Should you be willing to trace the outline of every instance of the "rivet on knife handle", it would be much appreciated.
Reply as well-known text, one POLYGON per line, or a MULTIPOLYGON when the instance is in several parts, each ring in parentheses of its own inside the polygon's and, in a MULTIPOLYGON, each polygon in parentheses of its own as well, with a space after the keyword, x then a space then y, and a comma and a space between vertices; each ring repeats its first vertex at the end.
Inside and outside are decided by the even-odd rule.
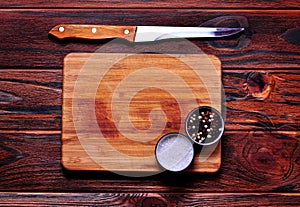
POLYGON ((134 39, 136 30, 136 26, 121 26, 99 25, 80 25, 64 24, 60 24, 62 25, 58 25, 51 29, 52 30, 48 33, 60 39, 71 38, 93 39, 97 39, 118 38, 122 38, 132 42, 134 39))

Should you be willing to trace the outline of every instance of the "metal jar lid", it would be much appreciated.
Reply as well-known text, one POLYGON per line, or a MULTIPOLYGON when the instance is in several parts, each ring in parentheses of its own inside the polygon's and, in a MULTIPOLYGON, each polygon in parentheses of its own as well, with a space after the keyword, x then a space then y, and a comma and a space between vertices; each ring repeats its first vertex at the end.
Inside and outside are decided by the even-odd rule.
POLYGON ((219 141, 224 131, 224 121, 220 112, 214 108, 207 106, 202 106, 194 109, 189 113, 185 122, 185 126, 186 132, 189 138, 194 142, 200 145, 211 145, 219 141))
POLYGON ((192 161, 194 156, 194 152, 193 143, 185 136, 179 133, 169 133, 162 137, 158 142, 156 146, 155 151, 156 158, 161 167, 162 167, 167 170, 175 172, 181 171, 185 169, 189 166, 192 161))

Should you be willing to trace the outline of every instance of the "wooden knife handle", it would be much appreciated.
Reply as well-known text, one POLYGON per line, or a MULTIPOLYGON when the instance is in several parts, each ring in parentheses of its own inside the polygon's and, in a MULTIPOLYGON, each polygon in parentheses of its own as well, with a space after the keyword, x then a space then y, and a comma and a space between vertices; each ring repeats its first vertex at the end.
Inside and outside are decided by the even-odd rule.
POLYGON ((80 25, 64 24, 60 24, 62 25, 58 25, 51 29, 52 30, 48 33, 60 39, 71 38, 93 39, 121 38, 122 38, 132 42, 134 39, 136 30, 136 26, 121 26, 99 25, 80 25))

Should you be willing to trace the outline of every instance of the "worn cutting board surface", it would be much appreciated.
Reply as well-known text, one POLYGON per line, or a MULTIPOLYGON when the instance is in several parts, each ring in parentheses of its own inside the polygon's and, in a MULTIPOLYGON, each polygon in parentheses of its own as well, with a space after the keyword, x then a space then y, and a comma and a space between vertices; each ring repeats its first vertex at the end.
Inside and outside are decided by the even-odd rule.
MULTIPOLYGON (((208 105, 221 110, 221 63, 216 57, 203 54, 142 54, 94 53, 71 53, 64 58, 63 95, 62 161, 65 168, 72 170, 87 170, 135 172, 151 172, 155 173, 161 171, 156 161, 154 153, 156 143, 165 134, 175 132, 185 134, 184 123, 186 117, 191 110, 199 106, 208 105)), ((186 171, 195 172, 214 172, 219 169, 221 161, 221 151, 220 142, 213 146, 203 148, 197 147, 194 161, 186 171)))

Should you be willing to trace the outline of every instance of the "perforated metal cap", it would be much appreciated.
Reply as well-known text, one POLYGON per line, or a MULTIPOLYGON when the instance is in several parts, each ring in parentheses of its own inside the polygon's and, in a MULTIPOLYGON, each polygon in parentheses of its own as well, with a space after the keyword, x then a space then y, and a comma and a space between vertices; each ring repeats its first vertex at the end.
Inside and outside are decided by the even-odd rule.
POLYGON ((192 142, 186 137, 184 135, 177 133, 171 133, 162 137, 158 142, 156 146, 155 151, 156 158, 158 162, 164 169, 175 172, 181 171, 185 169, 189 166, 193 159, 194 155, 194 150, 192 142))

